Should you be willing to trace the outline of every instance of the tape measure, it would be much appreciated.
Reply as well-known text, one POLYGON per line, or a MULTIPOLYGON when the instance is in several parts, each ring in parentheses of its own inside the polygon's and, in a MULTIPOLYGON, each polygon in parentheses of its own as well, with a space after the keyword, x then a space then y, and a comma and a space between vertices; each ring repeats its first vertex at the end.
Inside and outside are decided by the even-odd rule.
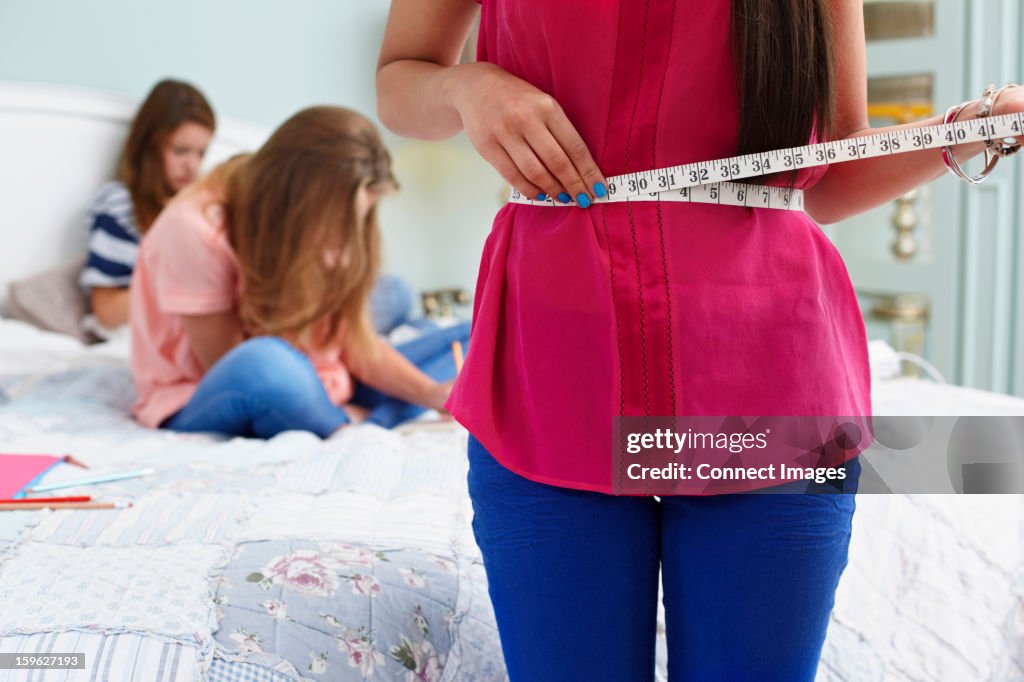
MULTIPOLYGON (((607 178, 608 196, 593 200, 595 204, 625 202, 693 202, 788 210, 803 210, 803 195, 801 190, 734 182, 735 180, 780 172, 937 148, 950 145, 1010 138, 1017 140, 1024 138, 1024 114, 1006 114, 998 116, 901 130, 815 144, 619 175, 607 178)), ((509 202, 536 206, 571 207, 577 203, 562 204, 549 197, 544 202, 529 198, 513 188, 509 202)))

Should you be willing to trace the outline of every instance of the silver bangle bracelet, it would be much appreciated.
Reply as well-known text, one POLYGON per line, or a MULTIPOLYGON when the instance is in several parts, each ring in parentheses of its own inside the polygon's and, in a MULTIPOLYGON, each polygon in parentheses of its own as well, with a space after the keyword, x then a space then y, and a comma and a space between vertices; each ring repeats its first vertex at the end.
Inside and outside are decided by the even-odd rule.
MULTIPOLYGON (((1011 83, 997 90, 991 83, 984 91, 977 118, 984 118, 991 115, 999 98, 1006 90, 1017 86, 1011 83)), ((1022 147, 1021 143, 1016 137, 1005 137, 997 140, 986 140, 985 145, 992 153, 1001 158, 1017 153, 1022 147)))
MULTIPOLYGON (((991 154, 987 145, 984 151, 986 166, 979 175, 973 177, 966 174, 960 166, 953 153, 951 146, 944 146, 942 153, 943 158, 948 170, 953 174, 971 184, 978 185, 982 183, 992 171, 998 162, 1000 156, 991 154)), ((971 100, 949 108, 944 117, 943 123, 949 124, 955 122, 964 108, 975 101, 971 100)), ((984 93, 982 99, 986 99, 984 93)), ((979 107, 983 106, 980 101, 979 107)))

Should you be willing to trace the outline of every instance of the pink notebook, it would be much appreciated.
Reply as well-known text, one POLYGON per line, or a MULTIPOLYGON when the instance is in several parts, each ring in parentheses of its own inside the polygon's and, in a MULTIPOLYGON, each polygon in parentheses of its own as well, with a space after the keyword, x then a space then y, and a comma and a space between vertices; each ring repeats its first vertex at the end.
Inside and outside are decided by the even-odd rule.
POLYGON ((64 461, 62 457, 47 455, 24 455, 0 454, 0 499, 18 499, 24 497, 24 489, 36 483, 51 469, 58 463, 64 461))

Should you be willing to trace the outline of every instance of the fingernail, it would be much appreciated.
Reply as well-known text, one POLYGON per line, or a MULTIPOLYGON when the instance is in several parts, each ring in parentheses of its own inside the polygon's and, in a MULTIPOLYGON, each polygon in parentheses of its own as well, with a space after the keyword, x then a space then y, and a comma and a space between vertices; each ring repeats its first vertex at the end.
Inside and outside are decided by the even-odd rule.
POLYGON ((566 192, 562 192, 556 197, 560 202, 566 204, 570 203, 571 199, 570 195, 566 192))
POLYGON ((543 193, 541 193, 537 195, 536 200, 539 201, 546 201, 547 199, 547 195, 543 193))
POLYGON ((594 186, 594 192, 597 197, 602 198, 607 195, 607 191, 606 187, 603 182, 598 181, 594 186))
POLYGON ((590 206, 591 202, 589 197, 585 193, 581 193, 577 195, 576 200, 577 204, 582 208, 586 208, 590 206))

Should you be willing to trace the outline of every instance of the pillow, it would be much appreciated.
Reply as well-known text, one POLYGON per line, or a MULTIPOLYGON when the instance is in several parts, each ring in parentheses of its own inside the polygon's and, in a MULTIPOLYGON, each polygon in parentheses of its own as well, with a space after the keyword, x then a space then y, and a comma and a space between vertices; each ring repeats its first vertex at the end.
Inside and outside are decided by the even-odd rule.
POLYGON ((88 298, 79 286, 79 277, 87 256, 82 254, 52 269, 9 284, 7 303, 10 317, 33 325, 43 330, 67 334, 85 343, 95 343, 100 339, 82 327, 81 320, 89 311, 88 298))

